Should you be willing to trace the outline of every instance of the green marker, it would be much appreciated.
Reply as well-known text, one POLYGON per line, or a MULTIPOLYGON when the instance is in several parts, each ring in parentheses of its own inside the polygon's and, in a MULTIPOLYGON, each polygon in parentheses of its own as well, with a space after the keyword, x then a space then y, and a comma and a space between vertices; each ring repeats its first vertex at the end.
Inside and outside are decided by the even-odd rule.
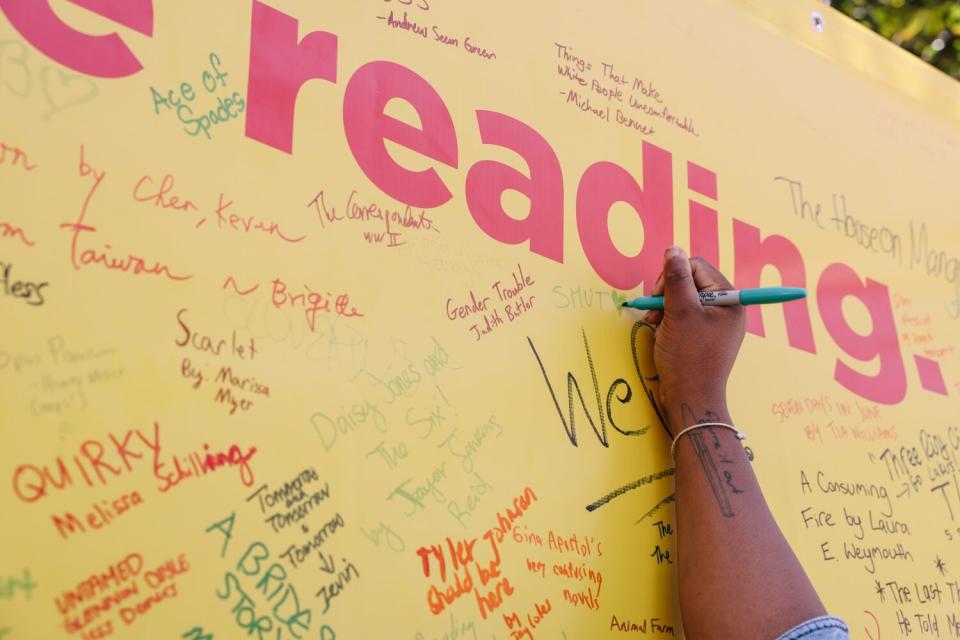
MULTIPOLYGON (((763 304, 781 303, 803 298, 807 295, 806 289, 798 287, 765 287, 739 290, 711 291, 700 291, 699 295, 701 304, 711 306, 725 306, 763 304)), ((624 302, 621 306, 643 310, 663 310, 663 296, 653 296, 651 297, 641 297, 624 302)))

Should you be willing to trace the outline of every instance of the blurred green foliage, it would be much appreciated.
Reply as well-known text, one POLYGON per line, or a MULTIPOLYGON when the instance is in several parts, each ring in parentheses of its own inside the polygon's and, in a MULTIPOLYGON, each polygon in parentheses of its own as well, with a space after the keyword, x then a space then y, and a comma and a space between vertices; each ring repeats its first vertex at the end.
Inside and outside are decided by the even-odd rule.
POLYGON ((837 9, 938 68, 954 78, 960 80, 960 0, 833 0, 830 4, 837 9))

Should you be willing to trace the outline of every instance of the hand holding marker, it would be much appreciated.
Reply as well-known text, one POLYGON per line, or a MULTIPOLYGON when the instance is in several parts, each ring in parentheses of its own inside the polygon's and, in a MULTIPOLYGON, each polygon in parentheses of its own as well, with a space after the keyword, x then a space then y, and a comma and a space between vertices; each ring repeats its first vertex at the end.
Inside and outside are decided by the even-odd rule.
MULTIPOLYGON (((700 304, 711 306, 721 306, 765 304, 786 302, 806 297, 807 292, 804 288, 794 287, 766 287, 738 290, 712 291, 699 291, 700 304)), ((645 310, 663 310, 663 295, 659 296, 641 297, 621 303, 623 307, 645 310)))

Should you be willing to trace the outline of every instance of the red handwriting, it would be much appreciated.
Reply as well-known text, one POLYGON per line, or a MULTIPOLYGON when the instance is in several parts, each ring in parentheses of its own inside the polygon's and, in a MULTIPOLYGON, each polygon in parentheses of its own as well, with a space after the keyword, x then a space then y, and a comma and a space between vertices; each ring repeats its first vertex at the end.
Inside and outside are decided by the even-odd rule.
POLYGON ((15 238, 19 238, 26 246, 31 247, 35 246, 35 242, 30 240, 26 235, 23 229, 5 222, 0 222, 0 238, 6 238, 10 237, 15 238))
MULTIPOLYGON (((477 542, 477 539, 459 541, 455 543, 448 537, 446 541, 453 564, 454 571, 468 565, 473 559, 473 549, 477 542)), ((429 577, 431 572, 430 565, 431 554, 437 559, 441 581, 445 582, 447 578, 445 557, 442 546, 435 545, 428 548, 423 546, 416 552, 422 561, 422 569, 425 577, 429 577)))
POLYGON ((255 394, 269 398, 270 394, 269 387, 265 384, 253 377, 243 377, 233 372, 232 367, 222 366, 216 376, 215 383, 221 384, 214 397, 214 402, 229 406, 229 415, 234 415, 237 410, 246 411, 253 407, 254 402, 240 394, 255 394))
MULTIPOLYGON (((469 563, 474 561, 473 548, 478 539, 458 541, 455 545, 448 537, 446 541, 449 548, 452 564, 454 584, 442 589, 433 584, 430 588, 427 596, 430 612, 437 616, 449 605, 456 601, 460 597, 473 591, 475 585, 470 570, 469 563)), ((422 547, 416 551, 421 558, 424 574, 428 578, 430 574, 430 553, 436 558, 439 564, 440 580, 443 584, 447 582, 447 573, 443 547, 439 545, 434 545, 429 548, 422 547)))
POLYGON ((305 239, 306 235, 298 237, 290 237, 283 233, 278 223, 274 222, 264 222, 256 219, 254 215, 243 216, 233 213, 227 213, 227 209, 233 206, 233 201, 227 200, 221 192, 215 213, 219 229, 230 229, 247 233, 251 231, 260 231, 271 236, 275 236, 289 243, 298 243, 305 239))
POLYGON ((818 414, 846 416, 851 414, 849 403, 835 400, 825 394, 816 397, 790 398, 772 403, 771 410, 774 415, 779 417, 781 423, 793 416, 806 414, 814 415, 818 414))
MULTIPOLYGON (((178 275, 171 272, 168 266, 156 261, 151 265, 141 257, 129 253, 126 257, 111 256, 105 251, 99 252, 93 249, 79 250, 80 233, 94 233, 98 229, 85 223, 92 198, 102 184, 106 176, 106 170, 98 171, 86 161, 84 145, 80 146, 79 176, 90 177, 93 181, 82 205, 79 216, 75 223, 62 223, 59 228, 72 232, 70 251, 70 257, 73 268, 78 271, 83 267, 98 264, 111 271, 129 272, 134 275, 147 274, 164 276, 171 280, 182 281, 191 279, 193 275, 178 275)), ((110 244, 104 244, 105 250, 113 249, 110 244)))
POLYGON ((102 500, 98 503, 92 504, 90 509, 81 521, 73 512, 68 511, 61 515, 52 515, 52 521, 62 538, 67 539, 69 535, 78 531, 84 533, 89 529, 98 530, 109 524, 115 519, 134 507, 142 504, 143 500, 139 492, 135 491, 129 494, 123 494, 112 500, 102 500))
POLYGON ((251 447, 245 452, 236 444, 230 445, 226 452, 220 451, 211 451, 208 444, 204 444, 204 455, 202 459, 197 453, 191 453, 188 458, 192 465, 192 473, 190 468, 181 468, 179 459, 174 456, 174 472, 163 476, 158 474, 158 468, 154 466, 154 474, 159 479, 165 480, 165 484, 158 488, 162 494, 177 485, 180 481, 218 470, 223 467, 236 467, 240 469, 240 478, 245 487, 253 486, 254 478, 249 462, 257 452, 257 447, 251 447))
MULTIPOLYGON (((929 328, 931 324, 931 317, 929 313, 919 314, 903 313, 900 316, 902 323, 911 329, 900 331, 900 339, 903 344, 915 347, 917 352, 921 352, 928 358, 942 358, 955 352, 955 347, 951 345, 942 346, 933 343, 939 342, 929 328)), ((908 307, 912 304, 910 300, 894 294, 894 308, 908 307)))
POLYGON ((533 277, 524 273, 522 265, 518 263, 517 270, 511 273, 512 283, 497 280, 490 284, 489 294, 479 298, 472 288, 462 297, 463 304, 447 297, 445 313, 448 320, 454 321, 474 317, 475 322, 469 326, 477 341, 509 322, 513 322, 532 310, 536 302, 536 296, 530 295, 528 289, 535 285, 533 277))
POLYGON ((407 204, 402 211, 383 207, 374 202, 363 204, 357 201, 359 195, 357 190, 353 190, 348 198, 346 207, 348 220, 357 220, 361 221, 378 220, 383 222, 387 231, 391 232, 391 224, 395 224, 405 229, 428 230, 439 231, 435 224, 426 214, 425 210, 421 209, 419 215, 415 216, 411 207, 407 204))
POLYGON ((175 343, 179 347, 191 347, 195 350, 212 354, 216 356, 225 355, 233 355, 242 360, 254 360, 257 353, 255 340, 252 336, 249 340, 238 341, 236 330, 232 331, 230 340, 223 338, 217 340, 199 332, 190 327, 186 321, 186 315, 189 309, 183 308, 178 311, 176 317, 182 333, 175 343), (229 347, 227 351, 223 351, 225 346, 229 347))
MULTIPOLYGON (((201 210, 192 199, 181 199, 180 195, 174 194, 175 178, 170 174, 165 174, 158 187, 152 177, 146 175, 140 178, 133 188, 133 198, 140 202, 152 202, 155 207, 182 212, 188 212, 201 210)), ((285 240, 292 242, 298 242, 304 238, 292 240, 283 235, 277 226, 267 227, 260 223, 254 224, 254 218, 251 216, 245 220, 234 214, 227 216, 222 213, 234 203, 224 203, 222 193, 219 207, 215 213, 222 229, 225 224, 234 229, 247 231, 258 229, 271 233, 275 231, 285 240)), ((207 217, 202 217, 195 223, 194 228, 199 230, 207 221, 207 217)))
POLYGON ((346 201, 345 214, 341 213, 327 202, 328 195, 322 189, 306 206, 314 209, 323 229, 330 225, 345 221, 364 224, 369 223, 382 227, 382 231, 362 231, 362 237, 370 244, 380 244, 390 247, 399 247, 406 244, 403 240, 403 231, 426 231, 441 232, 435 223, 422 208, 417 215, 410 205, 397 205, 386 207, 371 201, 361 205, 358 190, 352 190, 346 201))
POLYGON ((822 416, 833 416, 844 418, 859 416, 861 422, 879 421, 883 420, 880 406, 872 403, 862 403, 856 400, 852 404, 848 401, 835 399, 828 395, 822 395, 814 397, 790 398, 772 403, 771 408, 772 414, 780 418, 780 423, 799 415, 822 416))
POLYGON ((57 609, 63 617, 62 626, 68 634, 82 633, 82 638, 93 640, 107 637, 114 632, 114 620, 110 619, 109 607, 101 607, 91 603, 100 603, 108 598, 115 607, 121 603, 138 595, 140 590, 136 580, 143 568, 143 556, 138 553, 131 553, 122 559, 85 577, 73 586, 61 592, 54 600, 57 609))
POLYGON ((206 381, 217 387, 213 400, 215 404, 224 405, 229 409, 229 415, 234 415, 238 410, 242 412, 250 410, 254 405, 254 401, 249 399, 245 395, 257 395, 267 398, 271 397, 269 386, 252 376, 245 376, 241 373, 235 372, 232 366, 222 365, 219 370, 213 378, 208 378, 210 372, 201 365, 196 365, 188 358, 183 358, 180 367, 181 376, 189 380, 194 390, 200 390, 206 381))
POLYGON ((431 584, 427 592, 428 608, 432 614, 438 615, 464 595, 473 593, 481 616, 484 619, 502 605, 505 599, 513 594, 514 590, 508 578, 501 575, 501 559, 500 546, 515 521, 520 518, 537 498, 533 490, 527 487, 504 512, 497 512, 497 523, 480 537, 489 543, 488 559, 480 560, 475 548, 480 538, 458 540, 446 539, 446 545, 433 545, 419 548, 416 553, 420 559, 423 573, 427 579, 431 576, 434 561, 439 573, 439 584, 431 584), (448 568, 452 579, 448 581, 448 568))
POLYGON ((228 276, 223 285, 222 289, 227 289, 228 285, 232 285, 234 289, 239 295, 244 296, 248 295, 252 293, 258 289, 260 285, 259 283, 248 289, 244 290, 240 289, 234 277, 232 276, 228 276))
POLYGON ((244 451, 237 445, 232 445, 225 451, 211 450, 209 444, 203 444, 203 451, 191 451, 184 455, 174 455, 165 451, 160 442, 160 423, 154 422, 152 432, 134 429, 118 435, 109 432, 104 439, 90 439, 81 443, 76 454, 71 456, 59 456, 50 464, 21 464, 14 469, 12 481, 14 493, 19 500, 28 503, 36 502, 56 492, 83 484, 91 488, 99 485, 108 486, 111 480, 132 472, 139 461, 146 460, 150 463, 159 493, 164 493, 189 478, 198 478, 225 467, 237 468, 241 482, 246 486, 251 486, 255 480, 250 462, 257 450, 254 446, 244 451))
POLYGON ((515 498, 512 503, 512 508, 508 507, 506 510, 506 515, 500 512, 497 513, 497 525, 486 532, 483 537, 495 536, 498 543, 502 542, 507 533, 513 529, 514 524, 530 507, 532 503, 537 501, 538 499, 534 491, 530 488, 526 487, 521 495, 515 498))
POLYGON ((344 219, 342 215, 338 214, 336 209, 332 207, 328 207, 326 203, 324 191, 322 190, 308 203, 307 207, 314 207, 321 223, 321 228, 326 228, 326 222, 335 223, 344 219))
POLYGON ((101 597, 111 590, 123 585, 126 581, 134 579, 141 571, 143 566, 143 559, 140 553, 132 553, 115 563, 108 566, 105 570, 95 572, 69 589, 64 591, 53 600, 60 614, 66 615, 73 609, 78 608, 84 603, 101 597))
POLYGON ((804 425, 803 432, 808 441, 823 444, 825 435, 838 440, 844 440, 848 439, 869 442, 881 440, 897 440, 898 436, 895 425, 868 424, 855 422, 843 422, 832 420, 824 422, 809 422, 804 425))
POLYGON ((124 624, 129 625, 134 623, 138 617, 145 615, 149 611, 165 600, 177 597, 177 582, 169 582, 161 588, 157 588, 145 598, 140 599, 136 602, 131 603, 129 607, 120 607, 120 618, 124 624))
POLYGON ((543 604, 538 603, 534 603, 534 612, 525 614, 526 622, 522 621, 516 612, 509 615, 503 613, 503 619, 505 624, 510 632, 510 637, 514 640, 520 640, 524 638, 528 640, 534 640, 533 629, 540 625, 544 617, 552 611, 552 606, 548 597, 543 604))
POLYGON ((951 345, 946 347, 936 348, 924 348, 923 351, 924 355, 931 358, 941 358, 947 355, 955 353, 955 347, 951 345))
POLYGON ((56 598, 55 603, 63 617, 63 626, 69 635, 81 632, 81 640, 99 640, 114 634, 116 620, 114 615, 126 625, 130 625, 164 601, 178 596, 176 578, 190 571, 190 565, 183 553, 141 573, 144 563, 142 554, 134 553, 101 571, 93 574, 56 598), (139 580, 141 576, 145 586, 141 586, 139 580))
POLYGON ((36 169, 37 165, 30 164, 26 154, 22 149, 0 142, 0 165, 8 164, 12 167, 19 165, 28 172, 36 169))
POLYGON ((335 296, 328 291, 324 294, 314 291, 304 284, 305 293, 290 293, 286 284, 278 278, 272 281, 272 289, 271 300, 274 307, 280 309, 286 306, 303 308, 310 331, 315 331, 316 325, 316 317, 318 313, 334 314, 345 317, 363 317, 362 313, 350 305, 349 293, 342 293, 335 296))
POLYGON ((170 174, 165 174, 158 188, 150 176, 142 176, 133 188, 133 198, 139 202, 153 202, 154 206, 177 211, 197 211, 198 207, 189 199, 181 201, 179 196, 171 194, 175 184, 174 177, 170 174))

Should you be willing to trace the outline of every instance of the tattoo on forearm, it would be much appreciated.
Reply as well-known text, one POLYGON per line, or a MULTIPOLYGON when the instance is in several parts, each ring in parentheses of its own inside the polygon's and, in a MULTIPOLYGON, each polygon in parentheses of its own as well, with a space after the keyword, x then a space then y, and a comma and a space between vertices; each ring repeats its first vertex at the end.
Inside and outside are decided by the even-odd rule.
MULTIPOLYGON (((733 465, 732 459, 724 451, 718 434, 715 427, 707 427, 690 432, 689 436, 721 512, 724 517, 735 517, 729 496, 745 493, 737 485, 731 470, 721 469, 721 465, 733 465)), ((713 411, 707 411, 699 419, 685 402, 681 407, 681 414, 684 425, 689 425, 719 421, 719 416, 713 411)))
POLYGON ((727 484, 735 495, 744 493, 744 491, 736 487, 733 482, 733 477, 731 472, 724 470, 723 474, 727 484))
POLYGON ((733 517, 735 514, 730 503, 728 495, 715 460, 705 441, 704 434, 697 432, 691 432, 690 437, 709 483, 722 514, 725 517, 733 517))

